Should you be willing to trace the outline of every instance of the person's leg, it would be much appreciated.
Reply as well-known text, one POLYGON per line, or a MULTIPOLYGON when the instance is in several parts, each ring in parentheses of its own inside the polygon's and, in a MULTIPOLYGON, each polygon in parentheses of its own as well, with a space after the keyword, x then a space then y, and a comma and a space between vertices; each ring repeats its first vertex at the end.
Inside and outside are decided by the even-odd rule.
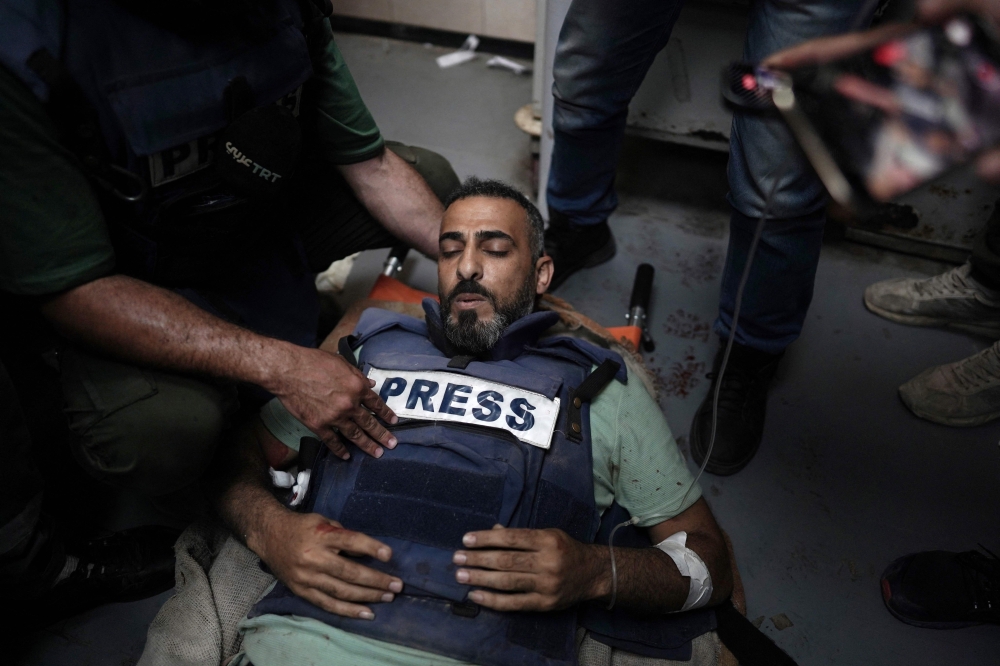
POLYGON ((60 376, 71 434, 71 448, 78 461, 90 475, 113 486, 132 490, 151 498, 166 498, 190 489, 209 467, 220 439, 239 406, 235 387, 149 369, 144 369, 67 346, 60 354, 60 376))
POLYGON ((450 163, 444 156, 425 148, 407 145, 400 142, 386 140, 386 147, 413 167, 427 183, 439 200, 443 202, 456 190, 461 186, 461 182, 450 163))
POLYGON ((614 252, 613 240, 606 221, 618 204, 613 185, 630 102, 658 52, 665 46, 683 3, 678 0, 635 0, 627 3, 598 0, 573 0, 559 35, 554 64, 553 152, 547 187, 550 226, 546 246, 555 263, 554 289, 576 270, 610 259, 614 252))
POLYGON ((7 652, 16 656, 23 643, 19 641, 26 633, 104 603, 139 599, 161 593, 173 585, 173 543, 177 536, 176 530, 159 526, 144 526, 94 538, 69 538, 43 509, 43 477, 35 461, 31 434, 21 410, 18 396, 4 366, 0 363, 0 448, 4 461, 0 474, 0 599, 17 607, 0 626, 0 636, 10 648, 7 652))
MULTIPOLYGON (((826 213, 821 210, 799 217, 767 220, 754 256, 743 295, 735 343, 771 355, 779 354, 798 337, 813 293, 813 285, 820 252, 826 213)), ((723 338, 729 335, 735 306, 736 291, 746 263, 757 221, 734 210, 731 216, 729 245, 723 275, 723 285, 720 295, 720 311, 715 326, 716 333, 723 338)))
POLYGON ((1000 199, 995 204, 991 215, 987 221, 986 226, 976 239, 970 259, 973 278, 990 290, 1000 292, 1000 199))
MULTIPOLYGON (((1000 338, 1000 201, 976 241, 969 262, 930 278, 902 278, 886 280, 870 285, 865 290, 864 303, 871 312, 896 323, 918 326, 940 326, 985 336, 993 340, 1000 338)), ((966 359, 930 368, 899 387, 900 399, 915 415, 937 423, 954 426, 978 425, 1000 418, 1000 342, 966 359)))
MULTIPOLYGON (((728 198, 733 209, 728 260, 723 274, 719 315, 714 331, 723 338, 729 335, 736 292, 756 225, 762 217, 767 217, 758 252, 754 259, 737 329, 736 342, 761 352, 777 354, 798 337, 811 297, 825 220, 826 192, 781 118, 737 111, 732 122, 728 171, 730 190, 728 198)), ((857 14, 865 4, 865 0, 808 0, 797 2, 762 0, 752 4, 743 58, 754 63, 777 51, 814 37, 845 32, 855 24, 857 14)))
POLYGON ((997 597, 1000 586, 1000 558, 984 548, 985 552, 975 551, 956 552, 940 551, 927 551, 915 553, 896 559, 883 572, 880 582, 883 599, 889 612, 900 621, 919 627, 939 629, 955 629, 987 623, 1000 624, 1000 604, 997 597))
POLYGON ((65 565, 66 553, 62 540, 42 513, 42 479, 34 460, 30 435, 13 385, 4 366, 0 363, 0 449, 4 462, 0 469, 0 598, 10 599, 36 596, 52 586, 65 565))
MULTIPOLYGON (((825 222, 826 193, 781 118, 736 111, 732 124, 728 173, 730 188, 728 198, 732 208, 728 254, 721 282, 719 314, 713 328, 724 342, 732 329, 736 297, 756 228, 762 217, 766 219, 743 294, 734 347, 721 384, 715 443, 709 456, 712 427, 712 400, 719 377, 715 378, 695 417, 691 433, 692 455, 699 465, 708 457, 707 471, 722 475, 734 474, 748 464, 758 448, 763 432, 768 388, 783 350, 799 336, 811 299, 825 222)), ((743 59, 757 63, 773 52, 811 38, 844 32, 854 27, 865 0, 805 0, 795 3, 779 0, 762 0, 752 3, 743 59)), ((717 374, 721 360, 721 351, 714 364, 717 374)))

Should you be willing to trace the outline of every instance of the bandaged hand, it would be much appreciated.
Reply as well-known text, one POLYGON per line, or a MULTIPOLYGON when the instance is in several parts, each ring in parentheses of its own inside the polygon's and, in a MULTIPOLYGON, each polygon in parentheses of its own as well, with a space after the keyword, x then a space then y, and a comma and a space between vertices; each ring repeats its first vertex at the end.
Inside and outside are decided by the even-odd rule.
POLYGON ((469 601, 499 611, 549 611, 565 608, 587 599, 599 598, 607 593, 609 564, 606 557, 607 549, 577 541, 559 529, 507 529, 498 525, 488 531, 469 532, 462 540, 467 549, 456 551, 452 561, 460 566, 455 575, 458 582, 480 588, 469 593, 469 601))
POLYGON ((402 588, 401 580, 352 561, 348 557, 367 555, 384 562, 391 558, 391 549, 377 540, 360 533, 343 528, 341 524, 317 514, 299 514, 282 509, 280 515, 268 520, 266 526, 248 544, 283 582, 298 596, 331 613, 348 617, 374 619, 374 613, 367 603, 390 602, 402 588))

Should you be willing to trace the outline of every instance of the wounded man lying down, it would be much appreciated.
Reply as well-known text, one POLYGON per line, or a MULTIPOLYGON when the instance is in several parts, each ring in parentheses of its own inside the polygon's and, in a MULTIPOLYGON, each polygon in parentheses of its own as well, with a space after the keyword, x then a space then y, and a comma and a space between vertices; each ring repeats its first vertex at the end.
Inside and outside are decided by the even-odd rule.
MULTIPOLYGON (((524 196, 501 182, 470 179, 451 197, 442 223, 438 269, 440 304, 425 300, 426 321, 375 309, 366 310, 341 352, 353 358, 383 401, 376 410, 387 431, 373 425, 368 455, 356 448, 321 454, 313 468, 304 503, 292 511, 266 490, 263 457, 254 445, 255 465, 246 464, 220 503, 225 520, 280 580, 242 622, 243 651, 232 663, 272 666, 291 664, 367 665, 611 663, 612 649, 637 659, 691 659, 692 645, 713 637, 714 615, 704 609, 729 597, 732 587, 731 568, 723 535, 687 469, 660 410, 639 379, 630 376, 618 354, 576 338, 546 335, 559 315, 535 309, 552 276, 552 262, 543 252, 543 223, 538 211, 524 196), (636 522, 617 530, 613 559, 606 544, 610 528, 631 518, 636 522)), ((276 438, 292 449, 312 435, 274 401, 263 409, 255 438, 265 447, 276 438)))

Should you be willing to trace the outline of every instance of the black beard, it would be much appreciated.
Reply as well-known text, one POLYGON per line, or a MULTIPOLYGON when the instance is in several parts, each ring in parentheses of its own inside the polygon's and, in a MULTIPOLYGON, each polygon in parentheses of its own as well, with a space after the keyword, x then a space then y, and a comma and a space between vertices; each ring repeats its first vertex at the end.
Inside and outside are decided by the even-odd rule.
POLYGON ((533 273, 528 276, 519 289, 508 302, 500 303, 494 294, 477 282, 470 280, 462 280, 446 297, 439 293, 441 303, 442 321, 446 339, 459 354, 473 356, 480 356, 492 349, 507 328, 514 322, 532 312, 535 304, 535 277, 533 273), (480 295, 487 299, 492 305, 494 312, 492 319, 486 322, 480 321, 476 311, 464 311, 459 314, 457 322, 452 316, 452 304, 459 295, 470 293, 480 295))

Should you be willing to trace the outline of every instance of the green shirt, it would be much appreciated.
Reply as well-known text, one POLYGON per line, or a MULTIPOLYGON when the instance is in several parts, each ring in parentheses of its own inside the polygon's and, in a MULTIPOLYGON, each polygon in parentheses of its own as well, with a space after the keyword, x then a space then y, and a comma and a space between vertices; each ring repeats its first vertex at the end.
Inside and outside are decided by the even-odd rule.
MULTIPOLYGON (((39 100, 15 75, 0 65, 0 221, 0 290, 21 295, 48 295, 69 289, 114 272, 115 257, 102 211, 88 181, 74 156, 59 142, 57 131, 39 100)), ((316 108, 313 147, 323 159, 336 164, 358 163, 381 154, 385 142, 364 102, 336 44, 331 40, 322 58, 313 63, 315 76, 307 83, 316 108)))
MULTIPOLYGON (((601 514, 616 500, 633 516, 641 517, 638 526, 648 527, 680 514, 701 497, 700 487, 693 488, 682 506, 682 500, 693 479, 675 442, 661 410, 637 378, 626 385, 614 380, 590 405, 595 505, 601 514)), ((263 615, 243 622, 241 627, 244 633, 243 649, 254 666, 280 666, 296 663, 324 666, 428 666, 444 664, 456 665, 460 662, 418 650, 351 634, 313 619, 294 616, 263 615)), ((297 449, 299 437, 310 434, 275 399, 262 410, 262 418, 272 433, 287 444, 297 449)), ((371 607, 378 615, 378 603, 371 607)))

